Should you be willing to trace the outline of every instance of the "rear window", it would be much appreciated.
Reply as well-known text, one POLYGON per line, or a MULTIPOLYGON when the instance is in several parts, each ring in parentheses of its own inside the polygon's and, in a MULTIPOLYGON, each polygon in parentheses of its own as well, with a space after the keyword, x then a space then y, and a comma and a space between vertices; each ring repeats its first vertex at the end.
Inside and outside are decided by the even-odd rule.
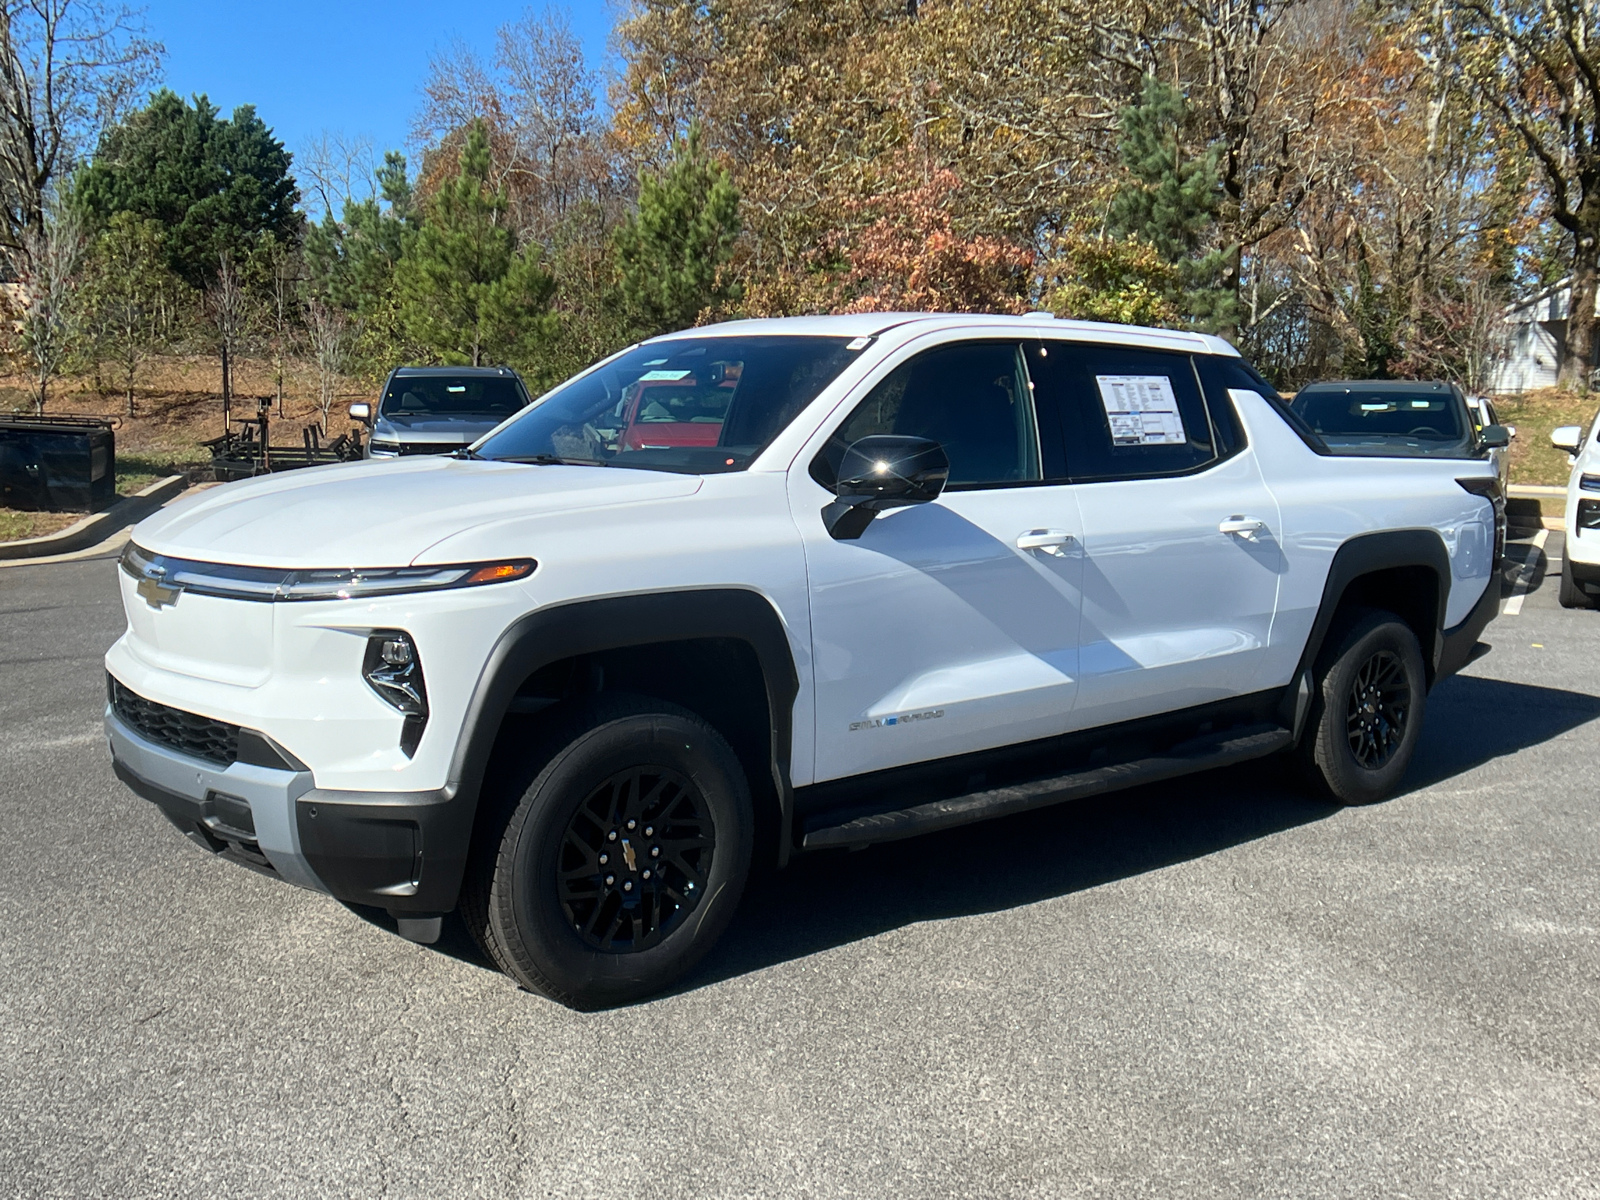
POLYGON ((503 419, 520 410, 527 401, 517 380, 511 377, 429 376, 397 376, 390 381, 382 401, 381 414, 386 417, 488 417, 503 419))
POLYGON ((1426 455, 1457 452, 1469 441, 1465 406, 1449 387, 1364 387, 1358 384, 1320 385, 1304 388, 1292 401, 1292 409, 1334 451, 1426 455))

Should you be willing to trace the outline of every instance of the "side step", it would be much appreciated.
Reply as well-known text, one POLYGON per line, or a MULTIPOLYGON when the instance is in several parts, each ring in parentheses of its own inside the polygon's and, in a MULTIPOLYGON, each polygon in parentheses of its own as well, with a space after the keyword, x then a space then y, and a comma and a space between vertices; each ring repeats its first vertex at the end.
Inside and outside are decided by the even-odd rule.
POLYGON ((1198 771, 1259 758, 1289 748, 1293 739, 1289 729, 1265 724, 1232 728, 1176 745, 1161 754, 1129 762, 1087 769, 914 806, 907 809, 868 816, 805 833, 802 849, 853 847, 905 838, 1143 784, 1163 781, 1198 771))

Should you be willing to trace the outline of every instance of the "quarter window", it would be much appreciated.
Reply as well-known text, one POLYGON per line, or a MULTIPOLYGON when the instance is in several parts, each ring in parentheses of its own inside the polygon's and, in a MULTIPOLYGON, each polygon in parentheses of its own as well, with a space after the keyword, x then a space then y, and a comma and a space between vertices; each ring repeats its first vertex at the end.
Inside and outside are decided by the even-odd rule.
POLYGON ((811 468, 814 479, 832 489, 845 450, 854 442, 870 435, 897 434, 928 438, 941 443, 951 463, 949 486, 990 486, 1041 480, 1038 435, 1030 386, 1020 350, 1016 343, 959 343, 925 351, 896 368, 871 391, 835 433, 811 468))

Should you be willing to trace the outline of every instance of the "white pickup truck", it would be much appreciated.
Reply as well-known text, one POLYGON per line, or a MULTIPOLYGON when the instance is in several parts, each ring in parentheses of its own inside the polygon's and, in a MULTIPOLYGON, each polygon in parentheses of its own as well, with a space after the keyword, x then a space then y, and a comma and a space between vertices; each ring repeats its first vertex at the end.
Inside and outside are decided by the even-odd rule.
POLYGON ((1496 472, 1481 449, 1453 458, 1364 457, 1324 446, 1225 342, 1200 335, 1028 317, 879 314, 729 323, 634 345, 557 388, 458 455, 329 466, 222 487, 174 505, 136 528, 119 572, 129 628, 108 653, 107 728, 117 774, 204 849, 347 902, 387 909, 406 938, 430 942, 457 907, 488 953, 521 984, 577 1007, 620 1004, 669 986, 705 953, 728 923, 753 863, 783 865, 796 854, 868 845, 1266 755, 1292 757, 1310 785, 1342 804, 1375 801, 1396 789, 1413 754, 1429 688, 1483 651, 1479 635, 1497 610, 1503 509, 1496 472))

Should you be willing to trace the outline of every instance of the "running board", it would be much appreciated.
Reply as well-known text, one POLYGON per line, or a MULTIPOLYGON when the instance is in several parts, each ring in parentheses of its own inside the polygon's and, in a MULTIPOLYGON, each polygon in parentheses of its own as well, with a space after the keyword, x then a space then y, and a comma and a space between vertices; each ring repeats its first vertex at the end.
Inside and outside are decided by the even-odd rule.
POLYGON ((1182 743, 1154 756, 1123 763, 1082 770, 868 816, 805 833, 802 849, 853 847, 901 839, 1139 785, 1167 780, 1198 771, 1260 758, 1288 748, 1294 740, 1290 731, 1279 726, 1262 724, 1229 729, 1182 743))

